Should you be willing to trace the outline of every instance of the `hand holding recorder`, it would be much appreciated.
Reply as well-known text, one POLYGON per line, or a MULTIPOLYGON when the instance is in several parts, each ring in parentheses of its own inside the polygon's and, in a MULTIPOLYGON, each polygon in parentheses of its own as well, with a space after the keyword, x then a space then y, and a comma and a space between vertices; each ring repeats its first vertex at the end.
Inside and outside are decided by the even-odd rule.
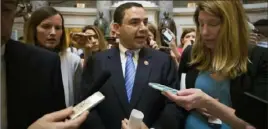
POLYGON ((86 120, 88 113, 87 111, 85 112, 81 115, 75 119, 73 120, 68 120, 68 118, 72 113, 73 115, 73 108, 67 108, 62 110, 48 114, 45 115, 39 119, 27 128, 30 129, 78 129, 81 124, 86 120))

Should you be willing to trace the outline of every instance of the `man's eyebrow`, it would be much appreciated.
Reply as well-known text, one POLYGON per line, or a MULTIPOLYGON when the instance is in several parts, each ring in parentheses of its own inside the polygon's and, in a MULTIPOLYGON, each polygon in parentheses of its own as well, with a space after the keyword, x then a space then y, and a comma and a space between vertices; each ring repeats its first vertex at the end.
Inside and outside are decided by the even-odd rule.
POLYGON ((132 18, 129 20, 133 21, 142 20, 139 18, 132 18))
POLYGON ((131 18, 130 21, 131 21, 144 20, 148 20, 148 18, 140 19, 142 18, 131 18))

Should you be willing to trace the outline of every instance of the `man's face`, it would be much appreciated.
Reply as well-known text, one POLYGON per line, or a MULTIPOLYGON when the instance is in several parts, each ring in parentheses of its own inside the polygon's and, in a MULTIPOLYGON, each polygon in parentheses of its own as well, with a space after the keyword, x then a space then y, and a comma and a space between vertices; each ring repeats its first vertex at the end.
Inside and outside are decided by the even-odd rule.
MULTIPOLYGON (((1 7, 1 40, 5 41, 9 40, 11 35, 13 23, 16 11, 17 4, 17 0, 2 0, 1 7)), ((2 41, 1 44, 3 43, 2 41)))
POLYGON ((125 13, 121 25, 117 24, 115 24, 115 27, 120 39, 120 41, 124 47, 125 47, 128 49, 139 49, 145 46, 147 41, 148 35, 148 26, 147 28, 148 19, 145 12, 144 8, 138 7, 132 7, 130 8, 125 10, 125 13))

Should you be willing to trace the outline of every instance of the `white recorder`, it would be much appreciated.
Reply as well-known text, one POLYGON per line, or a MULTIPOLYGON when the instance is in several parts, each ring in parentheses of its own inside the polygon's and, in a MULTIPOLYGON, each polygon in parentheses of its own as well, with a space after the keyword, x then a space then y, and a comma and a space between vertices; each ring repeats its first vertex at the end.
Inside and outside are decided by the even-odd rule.
POLYGON ((95 92, 93 95, 89 96, 89 97, 78 104, 73 108, 74 113, 70 116, 70 118, 71 120, 76 118, 81 115, 81 114, 87 110, 90 110, 91 109, 104 100, 105 97, 101 92, 97 91, 99 92, 95 92))

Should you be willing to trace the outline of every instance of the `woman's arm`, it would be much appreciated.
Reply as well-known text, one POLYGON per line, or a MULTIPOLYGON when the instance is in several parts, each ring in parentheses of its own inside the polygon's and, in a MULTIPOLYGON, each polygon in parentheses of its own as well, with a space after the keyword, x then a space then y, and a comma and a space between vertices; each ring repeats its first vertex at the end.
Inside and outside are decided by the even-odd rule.
POLYGON ((163 94, 178 105, 183 107, 187 110, 191 110, 197 108, 206 108, 210 114, 220 119, 235 129, 256 129, 247 123, 242 120, 235 115, 235 110, 229 107, 222 104, 215 99, 206 94, 202 91, 199 89, 185 89, 183 90, 178 91, 177 95, 167 92, 164 92, 163 94))
POLYGON ((236 116, 235 114, 235 110, 219 102, 211 97, 210 97, 208 101, 206 102, 205 107, 211 115, 216 116, 220 119, 225 122, 233 128, 238 129, 255 129, 252 127, 250 127, 250 125, 241 119, 236 116))

